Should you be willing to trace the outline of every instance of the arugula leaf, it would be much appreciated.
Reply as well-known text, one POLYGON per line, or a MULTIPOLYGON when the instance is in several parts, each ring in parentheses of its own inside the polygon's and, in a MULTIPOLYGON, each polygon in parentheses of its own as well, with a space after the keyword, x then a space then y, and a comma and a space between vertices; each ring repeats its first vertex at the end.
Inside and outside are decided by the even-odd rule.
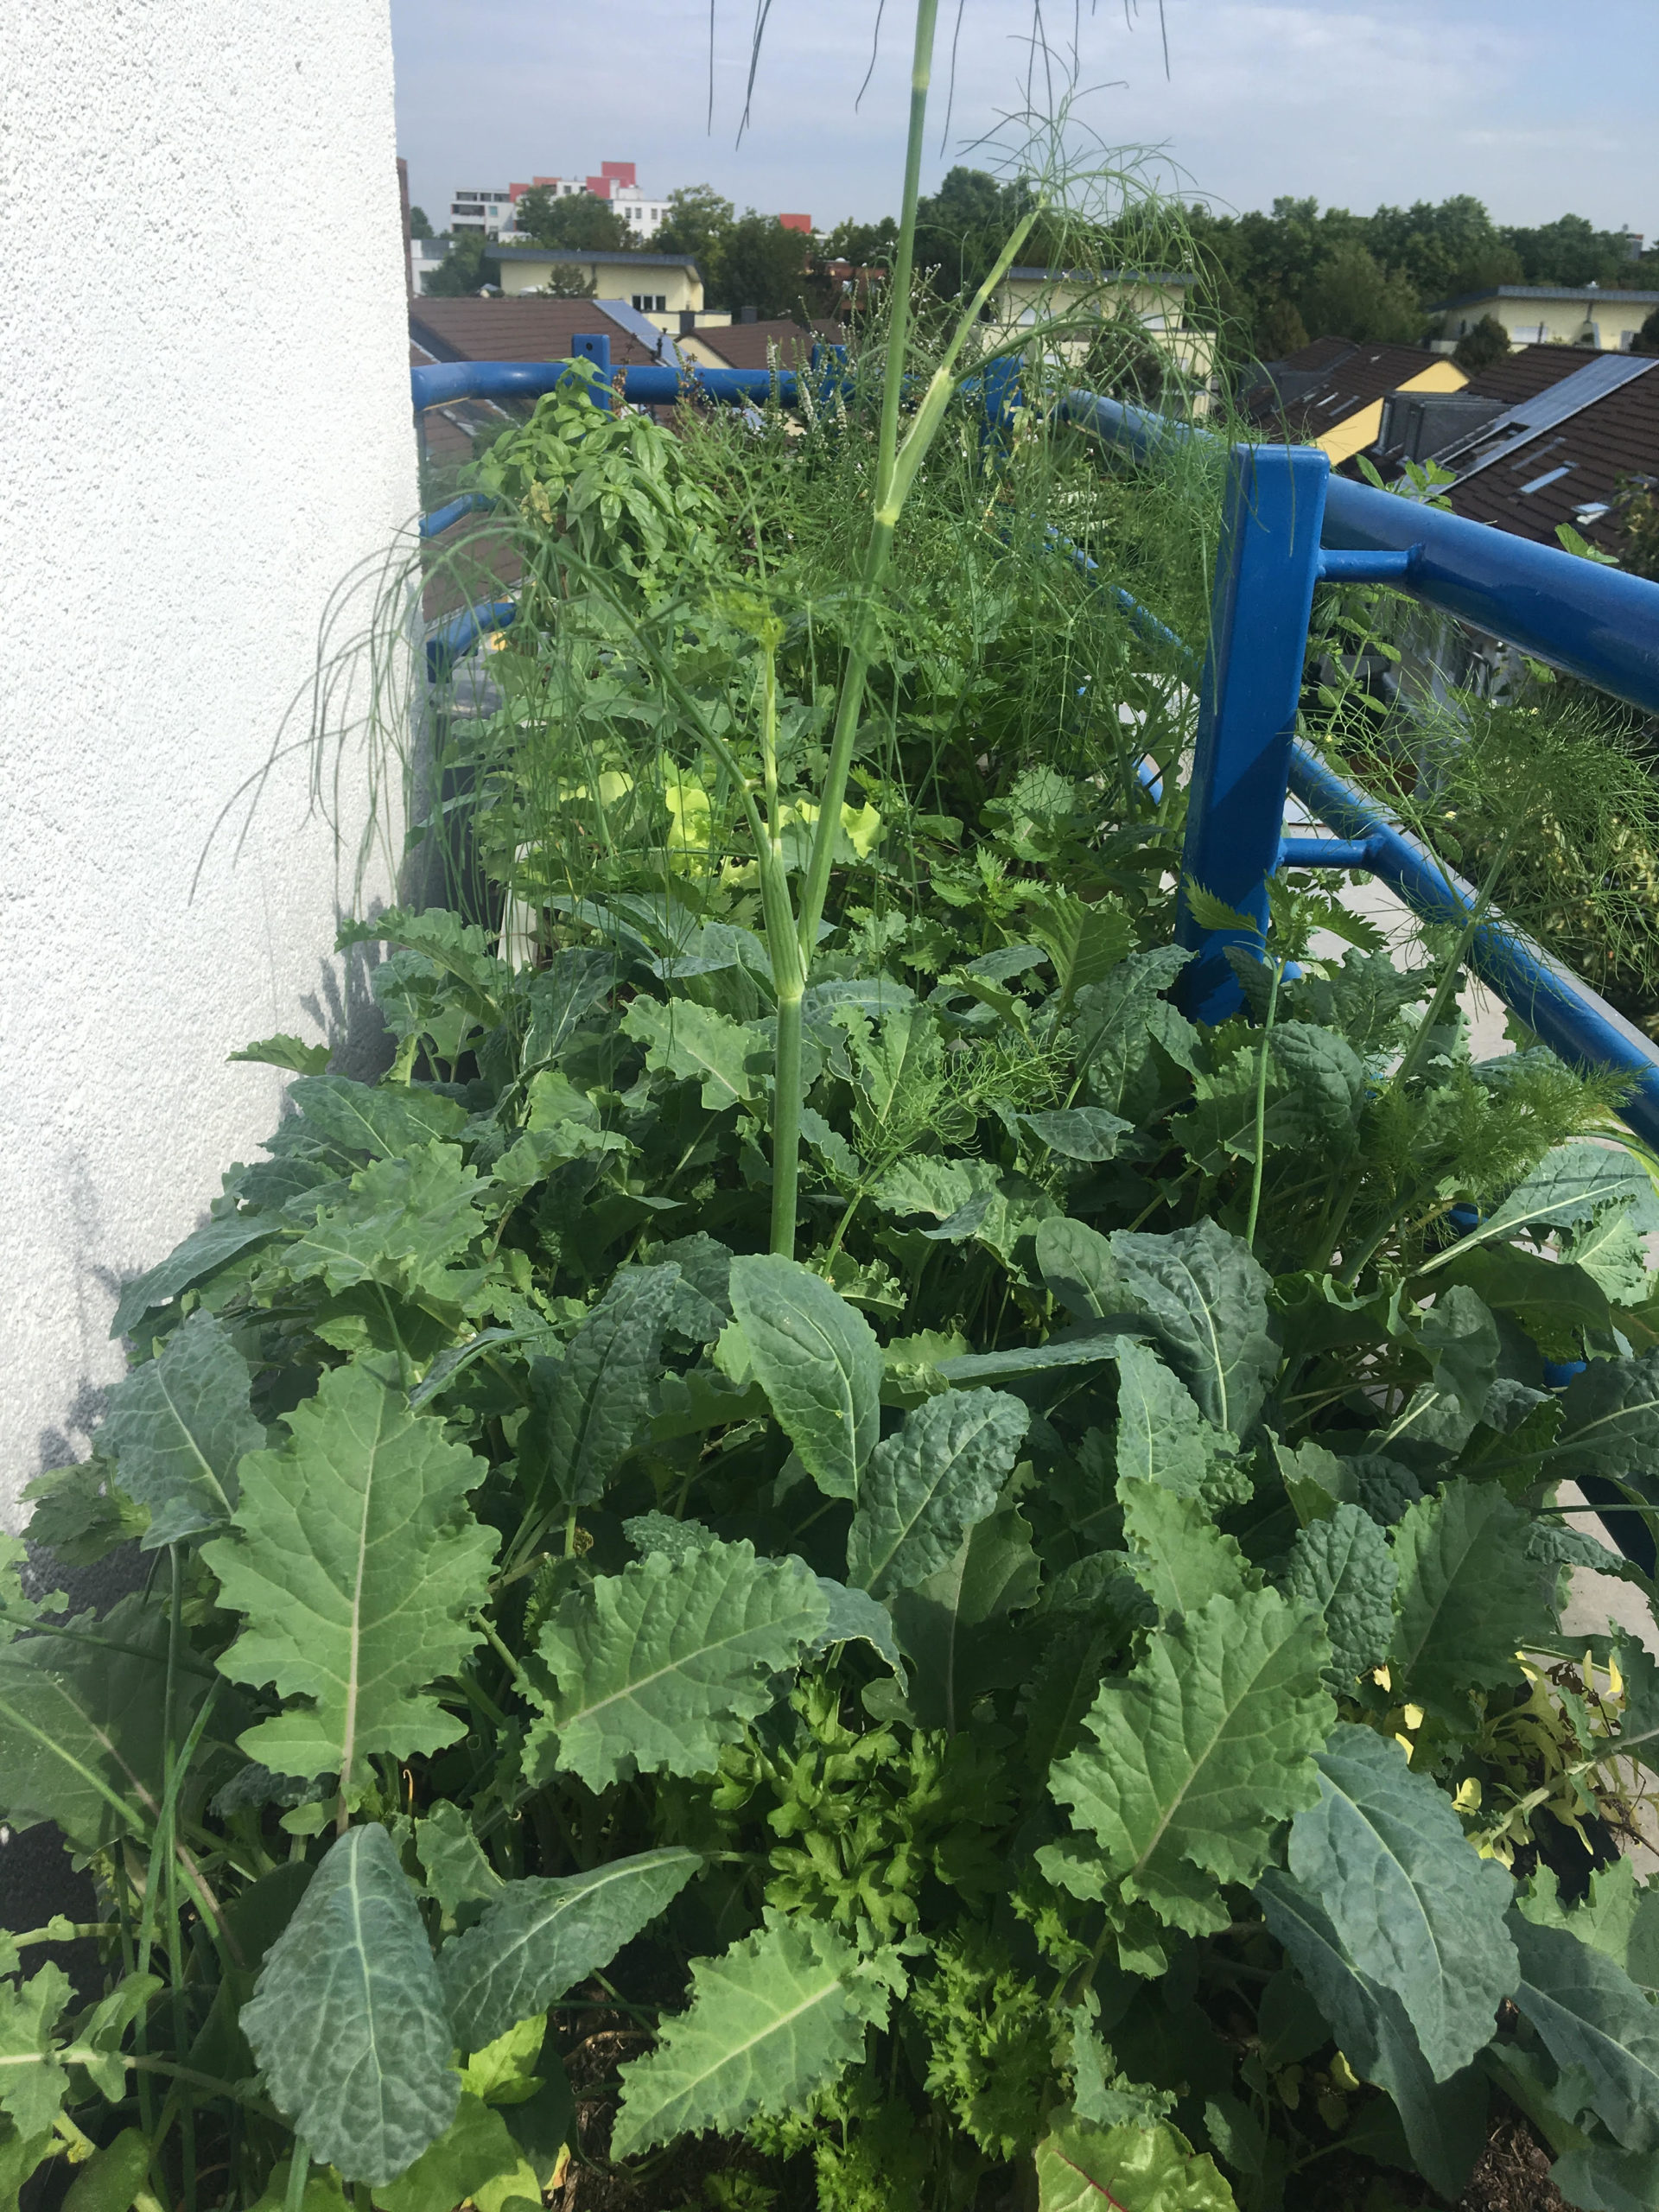
POLYGON ((1224 1926, 1228 1916, 1217 1884, 1254 1880, 1262 1872, 1279 1821, 1317 1802, 1319 1779, 1311 1755, 1325 1741, 1335 1712, 1321 1681, 1329 1650, 1319 1620, 1293 1610, 1275 1591, 1217 1598, 1164 1629, 1125 1681, 1104 1684, 1086 1721, 1085 1743, 1051 1770, 1050 1792, 1099 1847, 1104 1868, 1128 1899, 1142 1898, 1165 1922, 1194 1934, 1224 1926))
POLYGON ((233 1212, 214 1216, 154 1268, 124 1283, 109 1331, 112 1338, 134 1333, 150 1310, 167 1304, 200 1282, 230 1260, 270 1239, 283 1225, 281 1221, 233 1212))
POLYGON ((112 1392, 99 1438, 99 1452, 114 1459, 119 1486, 150 1513, 140 1548, 151 1549, 225 1523, 234 1507, 238 1492, 235 1464, 245 1452, 264 1447, 266 1432, 250 1410, 251 1371, 220 1320, 198 1311, 168 1338, 158 1357, 135 1369, 112 1392))
POLYGON ((52 2031, 73 1995, 67 1977, 55 1963, 47 1963, 26 1983, 0 1978, 0 2112, 9 2115, 21 2137, 29 2138, 47 2133, 57 2119, 69 2079, 57 2056, 52 2031))
POLYGON ((576 1332, 557 1365, 537 1363, 536 1374, 548 1387, 529 1418, 536 1431, 519 1436, 519 1466, 544 1506, 554 1497, 574 1507, 594 1503, 652 1421, 652 1393, 662 1372, 662 1338, 683 1286, 677 1264, 620 1270, 576 1332))
POLYGON ((1514 2000, 1562 2069, 1581 2067, 1589 2078, 1592 2107, 1624 2149, 1650 2153, 1659 2149, 1659 2012, 1615 1961, 1561 1929, 1539 1926, 1516 1911, 1510 1924, 1520 1959, 1521 1977, 1514 2000))
POLYGON ((1338 1690, 1349 1694, 1357 1679, 1385 1660, 1394 1632, 1393 1599, 1399 1567, 1381 1528, 1356 1504, 1340 1502, 1328 1516, 1304 1524, 1294 1541, 1284 1584, 1287 1596, 1299 1605, 1316 1609, 1322 1614, 1332 1648, 1331 1680, 1338 1690))
POLYGON ((531 1686, 543 1713, 525 1738, 524 1771, 533 1785, 560 1771, 575 1772, 594 1789, 645 1770, 690 1776, 713 1768, 720 1745, 740 1739, 747 1723, 773 1701, 772 1675, 796 1665, 828 1623, 829 1605, 810 1573, 799 1560, 757 1560, 751 1544, 714 1541, 677 1562, 659 1551, 566 1595, 540 1637, 539 1655, 556 1685, 550 1696, 531 1686))
POLYGON ((1172 2126, 1128 2121, 1106 2130, 1074 2116, 1039 2143, 1035 2154, 1039 2212, 1237 2212, 1233 2192, 1209 2154, 1195 2154, 1185 2138, 1172 2126))
POLYGON ((818 1275, 797 1262, 773 1255, 744 1255, 733 1262, 730 1275, 731 1304, 759 1381, 804 1465, 826 1497, 855 1498, 861 1474, 880 1437, 880 1350, 867 1321, 818 1275))
POLYGON ((734 2132, 756 2117, 800 2109, 864 2053, 866 2028, 884 2025, 893 1995, 903 1986, 902 1970, 891 1954, 861 1961, 857 1950, 824 1922, 775 1920, 719 1957, 692 1962, 692 2000, 685 2012, 663 2021, 656 2050, 622 2067, 622 2101, 612 2141, 612 2156, 622 2158, 685 2133, 734 2132))
POLYGON ((1266 1294, 1269 1279, 1242 1241, 1206 1217, 1192 1226, 1157 1236, 1120 1230, 1109 1240, 1118 1288, 1134 1308, 1145 1315, 1159 1334, 1166 1355, 1212 1427, 1246 1440, 1254 1427, 1281 1357, 1273 1336, 1266 1294))
POLYGON ((254 2052, 273 2101, 307 2140, 315 2158, 337 2166, 343 2176, 373 2184, 391 2181, 449 2126, 457 2108, 461 2082, 451 2067, 452 2037, 435 1966, 412 1891, 385 1827, 371 1822, 340 1835, 321 1861, 289 1922, 270 1951, 238 2024, 254 2052))
POLYGON ((373 1780, 372 1758, 435 1751, 465 1734, 466 1722, 442 1708, 430 1686, 458 1667, 481 1638, 470 1619, 485 1594, 498 1536, 470 1518, 462 1500, 485 1473, 485 1465, 364 1366, 346 1366, 323 1374, 316 1395, 286 1415, 287 1446, 245 1458, 233 1534, 203 1547, 202 1559, 220 1580, 220 1605, 245 1617, 244 1630, 218 1663, 232 1681, 274 1686, 280 1699, 302 1699, 238 1738, 246 1755, 277 1772, 308 1777, 337 1773, 348 1796, 373 1780))
POLYGON ((519 2021, 543 2012, 572 1986, 603 1967, 675 1897, 703 1864, 697 1853, 677 1846, 607 1863, 566 1878, 530 1878, 508 1884, 467 1932, 449 1939, 438 1954, 438 1969, 456 2039, 464 2050, 479 2051, 519 2021))
POLYGON ((1459 1478, 1408 1509, 1392 1539, 1398 1574, 1397 1618, 1389 1656, 1398 1687, 1425 1709, 1456 1726, 1469 1725, 1471 1690, 1493 1688, 1516 1679, 1516 1649, 1536 1631, 1545 1611, 1544 1574, 1527 1553, 1528 1517, 1510 1504, 1497 1487, 1459 1478))
POLYGON ((1353 1969, 1399 1996, 1420 2049, 1437 2082, 1460 2071, 1491 2037, 1498 2006, 1513 1993, 1521 1969, 1504 1922, 1513 1885, 1503 1868, 1478 1858, 1447 1797, 1429 1776, 1411 1772, 1402 1747, 1366 1727, 1341 1723, 1316 1761, 1320 1777, 1319 1802, 1293 1820, 1288 1847, 1289 1871, 1306 1895, 1317 1898, 1353 1969))
POLYGON ((1473 2066, 1444 2083, 1437 2082, 1416 2041, 1410 2018, 1395 1992, 1354 1967, 1325 1913, 1292 1877, 1274 1868, 1262 1876, 1254 1891, 1270 1929, 1289 1955, 1356 2075, 1382 2088, 1395 2102, 1413 2158, 1425 2177, 1450 2202, 1459 2198, 1487 2140, 1487 2090, 1484 2075, 1473 2066))
POLYGON ((848 1579, 878 1598, 920 1583, 950 1562, 969 1528, 993 1511, 1029 1422, 1029 1411, 1020 1402, 1003 1393, 982 1389, 944 1392, 909 1413, 899 1432, 876 1446, 866 1467, 848 1543, 848 1579))
POLYGON ((453 1100, 432 1090, 412 1087, 372 1087, 337 1075, 302 1077, 289 1086, 288 1098, 313 1134, 348 1151, 387 1158, 457 1134, 467 1119, 465 1109, 453 1100))

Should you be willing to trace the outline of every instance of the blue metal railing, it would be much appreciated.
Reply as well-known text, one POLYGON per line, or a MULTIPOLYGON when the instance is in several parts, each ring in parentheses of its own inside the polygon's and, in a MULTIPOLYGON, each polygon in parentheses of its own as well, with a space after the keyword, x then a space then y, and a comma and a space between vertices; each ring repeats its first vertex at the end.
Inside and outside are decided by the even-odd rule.
MULTIPOLYGON (((1229 944, 1259 945, 1267 918, 1266 880, 1282 866, 1369 870, 1427 920, 1466 925, 1478 895, 1365 793, 1346 782, 1294 736, 1314 589, 1321 583, 1385 582, 1651 713, 1659 714, 1659 586, 1334 476, 1319 448, 1243 446, 1231 448, 1191 781, 1182 874, 1257 923, 1258 935, 1202 928, 1180 898, 1177 938, 1196 954, 1179 987, 1187 1012, 1212 1023, 1237 1010, 1243 993, 1225 956, 1229 944), (1285 837, 1285 807, 1292 791, 1335 837, 1285 837)), ((1546 1044, 1573 1065, 1617 1071, 1633 1084, 1622 1116, 1643 1138, 1659 1146, 1659 1047, 1522 931, 1491 912, 1474 931, 1469 964, 1546 1044)), ((829 397, 845 378, 840 348, 815 349, 809 372, 612 367, 606 335, 575 337, 576 362, 444 364, 410 369, 417 410, 468 397, 537 397, 572 377, 642 404, 700 396, 729 404, 799 403, 803 381, 829 397)), ((1059 415, 1111 443, 1144 455, 1175 439, 1209 436, 1200 429, 1095 394, 1070 391, 1059 415)), ((485 632, 512 620, 512 603, 500 601, 457 615, 428 642, 429 669, 440 676, 485 632)), ((1013 363, 1000 361, 963 387, 1000 427, 1017 397, 1013 363)), ((1114 588, 1135 625, 1199 674, 1200 662, 1162 623, 1114 588)), ((424 518, 423 534, 435 534, 488 502, 473 494, 424 518)))

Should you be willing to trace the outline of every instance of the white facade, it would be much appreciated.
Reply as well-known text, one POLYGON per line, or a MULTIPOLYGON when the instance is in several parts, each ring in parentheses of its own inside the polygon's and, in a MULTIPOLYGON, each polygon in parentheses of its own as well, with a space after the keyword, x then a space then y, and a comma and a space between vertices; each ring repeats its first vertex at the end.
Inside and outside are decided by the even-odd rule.
POLYGON ((447 220, 440 226, 453 231, 483 230, 488 237, 497 237, 504 229, 511 230, 513 219, 512 198, 510 190, 492 188, 474 190, 457 187, 449 203, 447 220))
MULTIPOLYGON (((533 188, 513 187, 514 197, 528 188, 545 189, 553 198, 569 197, 587 191, 606 199, 632 234, 643 243, 650 239, 671 213, 668 197, 654 195, 635 184, 602 175, 596 177, 545 177, 537 179, 533 188)), ((510 236, 513 219, 510 212, 501 234, 510 236)), ((481 203, 486 195, 478 195, 481 203)))
POLYGON ((228 1166, 251 1157, 278 1117, 285 1077, 270 1067, 226 1065, 230 1050, 279 1030, 338 1039, 365 995, 364 969, 334 955, 337 915, 350 907, 366 781, 352 747, 320 779, 346 837, 343 851, 310 804, 310 760, 302 747, 261 771, 307 728, 306 689, 332 599, 339 641, 366 622, 372 577, 416 505, 387 0, 337 0, 323 11, 294 0, 58 0, 8 9, 0 340, 10 404, 0 415, 0 533, 13 650, 0 704, 8 810, 0 920, 0 1024, 8 1069, 0 1099, 0 1268, 7 1318, 0 1436, 0 1522, 18 1524, 20 1486, 41 1468, 84 1456, 100 1393, 125 1366, 108 1330, 119 1281, 153 1265, 201 1221, 228 1166), (41 221, 32 188, 52 175, 78 180, 70 233, 41 221), (359 210, 351 255, 337 247, 341 202, 359 210))

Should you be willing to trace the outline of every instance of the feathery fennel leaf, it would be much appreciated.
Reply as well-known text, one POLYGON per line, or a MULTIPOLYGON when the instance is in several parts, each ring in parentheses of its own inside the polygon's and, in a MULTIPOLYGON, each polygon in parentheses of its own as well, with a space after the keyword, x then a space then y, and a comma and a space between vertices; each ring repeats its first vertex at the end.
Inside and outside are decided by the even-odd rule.
POLYGON ((728 1544, 715 1541, 677 1562, 659 1551, 568 1594, 542 1633, 538 1651, 556 1685, 525 1740, 524 1770, 532 1784, 563 1770, 575 1773, 593 1789, 647 1770, 691 1776, 712 1769, 720 1745, 739 1739, 747 1722, 773 1700, 771 1676, 797 1664, 829 1622, 830 1605, 812 1573, 798 1559, 760 1560, 747 1541, 728 1544))
POLYGON ((242 1462, 242 1493, 232 1534, 204 1547, 202 1557, 219 1579, 221 1605, 245 1616, 245 1629, 218 1663, 234 1681, 273 1685, 283 1700, 301 1700, 238 1738, 245 1754, 276 1772, 306 1777, 338 1773, 348 1796, 372 1778, 372 1758, 434 1751, 464 1734, 465 1722, 443 1710, 430 1686, 459 1666, 480 1639, 470 1617, 484 1596, 497 1535, 472 1519, 462 1501, 485 1472, 484 1464, 365 1367, 347 1366, 324 1373, 316 1395, 284 1417, 291 1436, 284 1449, 252 1454, 242 1462))
POLYGON ((895 1959, 861 1961, 856 1949, 824 1922, 778 1920, 738 1943, 721 1958, 693 1962, 691 2002, 685 2012, 663 2022, 656 2050, 622 2068, 623 2096, 611 2147, 621 2158, 687 2133, 733 2132, 757 2116, 798 2109, 864 2053, 866 2026, 882 2024, 903 1974, 895 1959))
POLYGON ((460 2096, 460 2080, 450 2066, 453 2042, 435 1962, 412 1891, 385 1827, 372 1822, 340 1835, 326 1854, 284 1930, 272 1946, 239 2020, 275 2102, 306 2139, 315 2160, 333 2164, 349 2179, 384 2184, 402 2172, 451 2123, 460 2096))

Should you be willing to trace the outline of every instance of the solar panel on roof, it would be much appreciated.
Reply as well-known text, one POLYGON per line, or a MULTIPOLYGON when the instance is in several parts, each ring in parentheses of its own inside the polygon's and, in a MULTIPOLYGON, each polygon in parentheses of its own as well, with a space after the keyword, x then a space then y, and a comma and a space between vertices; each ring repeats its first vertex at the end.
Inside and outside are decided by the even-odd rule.
POLYGON ((1462 483, 1505 457, 1657 365, 1659 358, 1608 353, 1599 356, 1573 373, 1504 412, 1459 447, 1451 448, 1440 459, 1453 466, 1459 451, 1496 442, 1459 476, 1462 483))

